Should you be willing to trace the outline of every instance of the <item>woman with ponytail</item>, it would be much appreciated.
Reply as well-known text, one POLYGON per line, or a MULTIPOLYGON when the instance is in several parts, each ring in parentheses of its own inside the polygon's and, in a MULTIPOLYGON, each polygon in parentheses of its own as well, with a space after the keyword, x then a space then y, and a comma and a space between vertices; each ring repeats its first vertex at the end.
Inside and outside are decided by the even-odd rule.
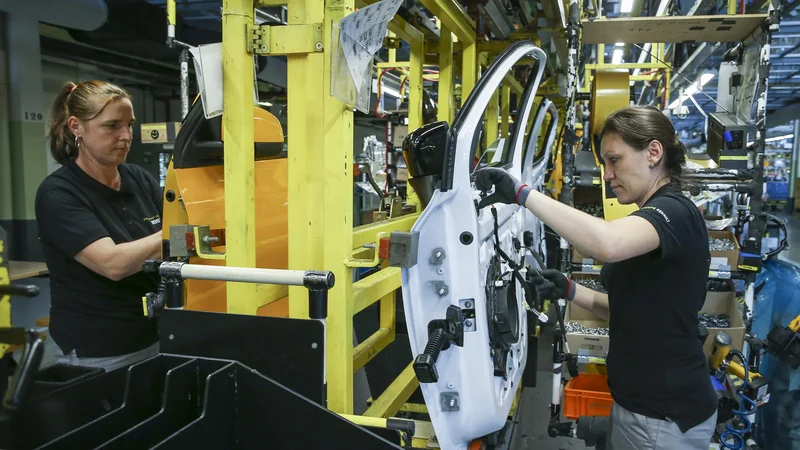
POLYGON ((133 139, 134 112, 130 94, 120 87, 104 81, 87 81, 78 84, 66 83, 52 106, 49 128, 49 145, 53 158, 63 166, 44 179, 37 192, 35 207, 39 234, 50 274, 51 292, 50 333, 57 347, 57 360, 64 363, 113 369, 124 366, 158 353, 157 322, 143 317, 141 296, 157 289, 158 277, 140 272, 144 260, 160 257, 162 245, 161 235, 162 191, 157 181, 141 167, 124 163, 133 139))
POLYGON ((716 425, 717 399, 710 381, 706 355, 698 335, 698 313, 705 300, 710 255, 705 221, 693 202, 682 194, 679 183, 687 149, 677 138, 674 127, 661 111, 653 107, 634 106, 618 110, 607 117, 602 131, 601 154, 605 168, 604 180, 622 205, 635 203, 639 209, 626 217, 611 221, 599 219, 559 202, 522 184, 502 169, 488 168, 476 172, 476 186, 486 192, 494 187, 494 192, 480 201, 479 208, 498 202, 523 205, 582 253, 605 262, 600 276, 607 295, 579 285, 556 270, 546 270, 536 280, 537 292, 550 293, 551 298, 562 298, 609 321, 610 341, 606 362, 610 389, 614 402, 611 415, 610 448, 615 450, 708 449, 716 425))

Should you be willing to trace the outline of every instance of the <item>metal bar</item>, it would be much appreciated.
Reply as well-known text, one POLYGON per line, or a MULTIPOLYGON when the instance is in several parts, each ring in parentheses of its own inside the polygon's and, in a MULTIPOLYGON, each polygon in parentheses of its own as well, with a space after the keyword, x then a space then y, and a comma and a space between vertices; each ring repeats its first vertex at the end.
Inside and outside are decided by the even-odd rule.
POLYGON ((356 347, 353 352, 353 370, 356 371, 363 367, 373 358, 390 344, 394 339, 393 329, 389 328, 381 328, 356 347))
POLYGON ((266 36, 266 40, 267 48, 255 48, 259 54, 276 56, 283 55, 306 53, 311 53, 323 50, 324 44, 322 41, 322 24, 318 23, 314 24, 303 24, 275 26, 273 25, 263 25, 257 28, 258 32, 266 36))
POLYGON ((360 312, 368 307, 383 297, 393 292, 401 286, 401 273, 399 268, 391 267, 387 267, 353 284, 353 293, 354 313, 360 312))
POLYGON ((400 411, 405 412, 425 414, 429 413, 426 404, 411 403, 406 403, 401 407, 400 411))
POLYGON ((461 104, 463 104, 476 84, 477 76, 477 45, 474 43, 468 45, 465 41, 462 53, 461 99, 461 104))
POLYGON ((453 47, 452 34, 446 26, 442 25, 440 31, 440 37, 438 49, 439 53, 439 74, 438 97, 438 120, 452 123, 454 108, 454 82, 453 47))
POLYGON ((380 312, 379 325, 381 329, 388 329, 389 333, 386 338, 389 343, 394 342, 396 335, 396 290, 394 290, 381 298, 379 306, 380 312))
MULTIPOLYGON (((205 265, 195 264, 182 264, 180 267, 180 276, 185 279, 209 280, 244 283, 275 284, 297 286, 303 286, 304 279, 305 275, 305 271, 253 268, 205 265)), ((165 263, 162 265, 172 264, 174 263, 165 263)))
MULTIPOLYGON (((321 128, 323 141, 323 168, 315 167, 318 177, 323 178, 324 189, 304 200, 322 209, 324 220, 323 240, 321 244, 323 252, 323 267, 332 272, 337 279, 345 281, 335 285, 329 292, 329 306, 326 327, 326 366, 328 409, 338 413, 352 414, 353 408, 353 321, 352 272, 344 263, 352 252, 353 225, 352 221, 353 201, 353 110, 328 94, 330 88, 332 51, 326 48, 323 54, 322 67, 317 69, 323 73, 323 89, 316 93, 316 104, 323 113, 321 128)), ((308 0, 306 2, 324 8, 324 27, 323 36, 333 36, 332 26, 354 10, 354 0, 308 0)), ((319 160, 308 160, 303 164, 318 164, 319 160)))
MULTIPOLYGON (((222 20, 224 66, 223 87, 224 96, 223 131, 225 138, 224 190, 225 195, 226 243, 226 261, 229 266, 252 268, 256 265, 254 170, 254 157, 252 144, 254 139, 253 96, 254 75, 252 55, 248 54, 247 25, 253 23, 254 8, 252 0, 223 0, 222 20)), ((247 283, 227 283, 227 312, 241 314, 257 314, 256 285, 247 283)))
POLYGON ((402 231, 406 232, 411 229, 419 216, 419 214, 415 213, 401 216, 397 218, 391 219, 357 227, 352 230, 352 249, 360 249, 366 244, 374 243, 376 235, 381 232, 391 233, 393 231, 402 231))
POLYGON ((425 47, 424 41, 421 37, 420 39, 413 39, 410 43, 410 64, 409 87, 408 118, 408 131, 410 132, 422 126, 423 125, 422 110, 423 69, 425 47))
POLYGON ((618 64, 587 64, 584 66, 588 69, 592 70, 608 68, 609 69, 671 69, 670 65, 662 63, 622 63, 618 64))
POLYGON ((441 21, 441 23, 453 32, 459 39, 467 44, 474 44, 476 41, 476 26, 474 21, 463 11, 458 3, 454 0, 421 0, 422 4, 441 21))
POLYGON ((510 97, 511 89, 505 82, 502 87, 501 104, 501 129, 500 136, 507 139, 509 134, 510 104, 510 97))
POLYGON ((504 80, 504 84, 508 86, 515 93, 519 96, 523 93, 524 89, 522 85, 514 78, 512 74, 505 74, 504 80))
MULTIPOLYGON (((288 114, 287 135, 292 136, 292 151, 288 155, 288 180, 292 180, 288 189, 288 268, 295 269, 314 267, 323 267, 323 209, 319 203, 321 193, 325 191, 325 179, 320 174, 320 166, 309 161, 323 161, 325 148, 323 111, 321 107, 295 109, 288 114)), ((320 99, 328 97, 323 75, 324 54, 320 53, 287 56, 287 103, 291 105, 319 104, 320 99)), ((323 20, 324 2, 320 0, 289 0, 288 24, 318 23, 323 20)), ((308 293, 304 288, 289 287, 289 315, 294 318, 308 318, 308 293)))
POLYGON ((735 15, 737 11, 737 4, 738 0, 728 0, 727 7, 727 14, 731 15, 735 15))
POLYGON ((289 5, 290 1, 288 0, 255 0, 255 2, 256 6, 261 7, 265 7, 280 6, 289 5))
POLYGON ((498 125, 499 105, 498 105, 500 89, 497 89, 492 96, 485 111, 485 118, 486 122, 484 136, 485 149, 487 148, 498 139, 498 125))
POLYGON ((388 23, 388 29, 400 38, 410 44, 417 42, 424 42, 424 34, 404 20, 403 18, 397 15, 388 23))
POLYGON ((387 417, 395 415, 406 402, 417 388, 419 383, 413 368, 413 363, 410 363, 370 407, 364 414, 364 416, 377 417, 387 417))
POLYGON ((272 303, 288 296, 288 287, 286 286, 262 284, 256 287, 257 297, 257 305, 259 308, 272 303))

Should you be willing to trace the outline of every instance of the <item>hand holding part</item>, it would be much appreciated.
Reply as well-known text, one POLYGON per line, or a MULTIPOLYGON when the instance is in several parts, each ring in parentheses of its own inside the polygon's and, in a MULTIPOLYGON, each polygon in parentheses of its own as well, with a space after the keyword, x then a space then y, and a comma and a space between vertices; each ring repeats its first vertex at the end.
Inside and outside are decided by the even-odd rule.
POLYGON ((495 203, 516 204, 524 206, 531 189, 527 184, 523 184, 503 169, 492 167, 477 170, 475 173, 475 183, 477 188, 483 191, 489 191, 494 185, 494 193, 482 199, 479 203, 478 207, 483 208, 495 203))
POLYGON ((538 276, 532 278, 537 295, 543 295, 546 299, 548 296, 552 299, 564 299, 568 301, 573 300, 575 295, 577 286, 576 282, 566 276, 556 269, 546 269, 538 276))

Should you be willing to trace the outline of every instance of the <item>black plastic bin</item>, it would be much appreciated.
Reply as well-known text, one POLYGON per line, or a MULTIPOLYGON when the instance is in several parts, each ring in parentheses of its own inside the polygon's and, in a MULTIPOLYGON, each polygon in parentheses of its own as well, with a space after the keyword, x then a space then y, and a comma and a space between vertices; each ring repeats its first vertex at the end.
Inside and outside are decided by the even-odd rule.
POLYGON ((105 373, 105 369, 91 367, 57 363, 41 370, 35 375, 29 398, 33 399, 82 381, 105 373))

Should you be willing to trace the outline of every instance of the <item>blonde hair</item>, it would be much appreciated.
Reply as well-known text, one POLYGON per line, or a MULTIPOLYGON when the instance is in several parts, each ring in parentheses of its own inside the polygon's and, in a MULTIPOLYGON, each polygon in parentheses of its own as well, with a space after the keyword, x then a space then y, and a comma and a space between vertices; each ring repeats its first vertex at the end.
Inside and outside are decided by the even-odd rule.
POLYGON ((78 155, 78 147, 75 136, 69 128, 68 120, 71 115, 82 121, 88 121, 98 116, 110 102, 124 98, 132 100, 131 95, 124 89, 114 84, 103 81, 93 80, 76 84, 72 82, 66 83, 52 105, 48 135, 51 153, 56 162, 64 164, 71 159, 75 159, 78 155))

